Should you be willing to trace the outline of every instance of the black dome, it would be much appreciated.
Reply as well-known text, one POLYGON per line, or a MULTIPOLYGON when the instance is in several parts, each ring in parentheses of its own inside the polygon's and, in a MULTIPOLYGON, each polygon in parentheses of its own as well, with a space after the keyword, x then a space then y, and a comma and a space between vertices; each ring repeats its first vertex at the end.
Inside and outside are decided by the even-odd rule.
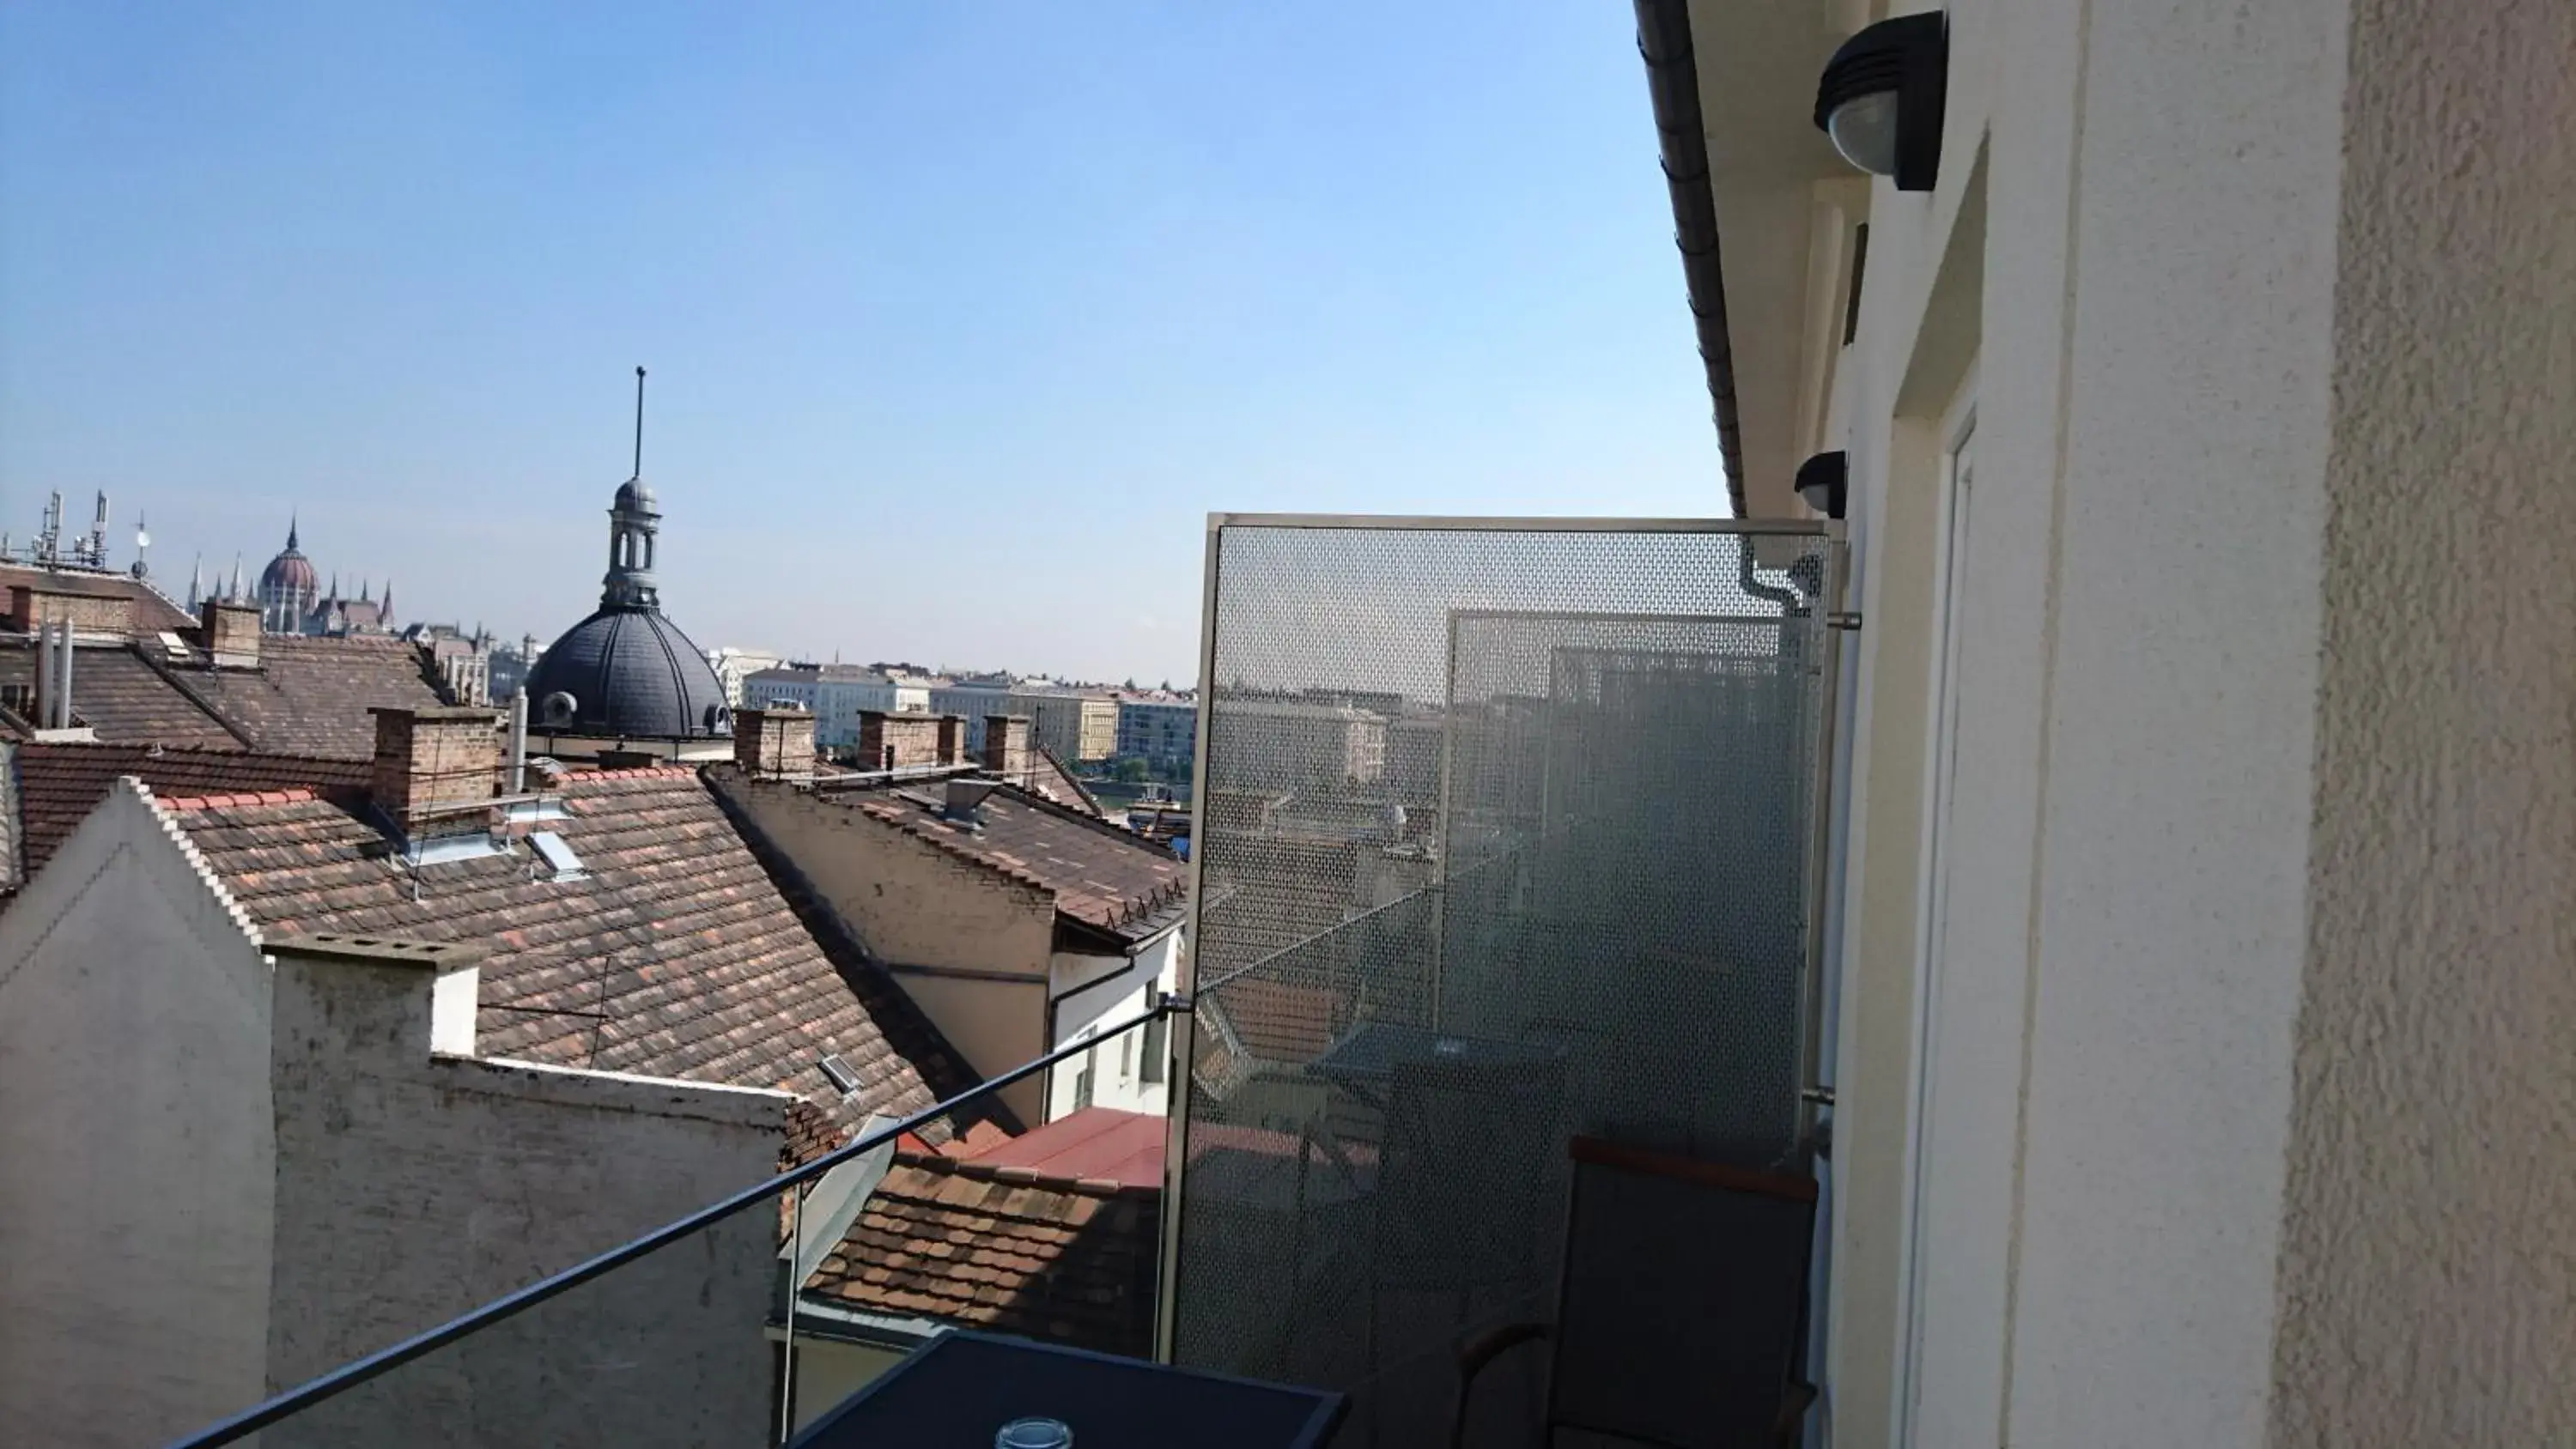
POLYGON ((682 632, 656 610, 612 607, 599 610, 566 632, 541 657, 526 684, 531 728, 540 733, 642 739, 723 738, 732 732, 724 689, 701 653, 682 632))

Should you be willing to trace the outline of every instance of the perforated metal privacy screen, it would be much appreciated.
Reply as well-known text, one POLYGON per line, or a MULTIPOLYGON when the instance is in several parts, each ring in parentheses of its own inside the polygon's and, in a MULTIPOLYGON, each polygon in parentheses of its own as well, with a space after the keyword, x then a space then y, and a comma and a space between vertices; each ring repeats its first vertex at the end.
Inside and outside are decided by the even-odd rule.
MULTIPOLYGON (((1758 1164, 1794 1153, 1826 653, 1827 540, 1813 532, 1738 533, 1731 523, 1612 526, 1257 520, 1217 528, 1193 948, 1198 995, 1175 1264, 1173 1342, 1180 1363, 1352 1391, 1351 1445, 1443 1442, 1460 1337, 1493 1323, 1544 1316, 1553 1299, 1571 1135, 1594 1135, 1758 1164)), ((1478 1389, 1493 1414, 1534 1416, 1535 1363, 1478 1389)))

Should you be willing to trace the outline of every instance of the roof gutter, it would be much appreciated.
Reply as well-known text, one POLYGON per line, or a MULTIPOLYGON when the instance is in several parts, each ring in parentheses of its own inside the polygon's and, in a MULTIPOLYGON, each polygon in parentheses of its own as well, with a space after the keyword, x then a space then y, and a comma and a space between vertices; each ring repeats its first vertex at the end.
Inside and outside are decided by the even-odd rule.
POLYGON ((1687 0, 1634 0, 1640 52, 1646 66, 1662 164, 1671 198, 1688 297, 1712 403, 1728 497, 1735 518, 1747 513, 1737 401, 1720 257, 1718 228, 1687 0))

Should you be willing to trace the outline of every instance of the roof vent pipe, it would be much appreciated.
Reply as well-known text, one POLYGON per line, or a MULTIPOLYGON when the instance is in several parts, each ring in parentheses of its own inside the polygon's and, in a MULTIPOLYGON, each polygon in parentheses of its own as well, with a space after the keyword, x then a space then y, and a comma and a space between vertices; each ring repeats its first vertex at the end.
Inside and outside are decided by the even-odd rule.
POLYGON ((971 827, 981 824, 980 807, 999 785, 998 780, 952 779, 946 782, 942 816, 950 822, 971 827))
POLYGON ((508 792, 514 796, 524 793, 527 761, 528 701, 526 689, 523 685, 513 693, 509 719, 509 759, 508 792))
POLYGON ((69 617, 60 622, 58 653, 59 673, 54 700, 57 717, 54 727, 68 730, 74 726, 73 687, 75 657, 74 624, 69 617))

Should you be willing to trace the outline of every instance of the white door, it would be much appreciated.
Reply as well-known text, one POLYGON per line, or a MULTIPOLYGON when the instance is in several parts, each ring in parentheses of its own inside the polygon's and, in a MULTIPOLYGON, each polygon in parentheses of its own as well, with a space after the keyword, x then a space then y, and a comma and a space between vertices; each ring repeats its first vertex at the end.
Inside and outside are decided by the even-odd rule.
POLYGON ((2009 962, 1995 958, 1986 924, 1954 918, 1952 906, 1974 837, 1974 772, 1963 768, 1962 704, 1975 698, 1996 621, 1978 617, 1991 592, 1979 589, 1973 413, 1964 402, 1954 413, 1945 477, 1945 521, 1935 703, 1927 785, 1927 832, 1919 971, 1916 983, 1917 1038, 1908 1224, 1902 1444, 1914 1449, 1997 1443, 2001 1406, 2017 1033, 1999 1030, 2019 1013, 2002 1011, 1992 993, 2010 987, 2009 962))

